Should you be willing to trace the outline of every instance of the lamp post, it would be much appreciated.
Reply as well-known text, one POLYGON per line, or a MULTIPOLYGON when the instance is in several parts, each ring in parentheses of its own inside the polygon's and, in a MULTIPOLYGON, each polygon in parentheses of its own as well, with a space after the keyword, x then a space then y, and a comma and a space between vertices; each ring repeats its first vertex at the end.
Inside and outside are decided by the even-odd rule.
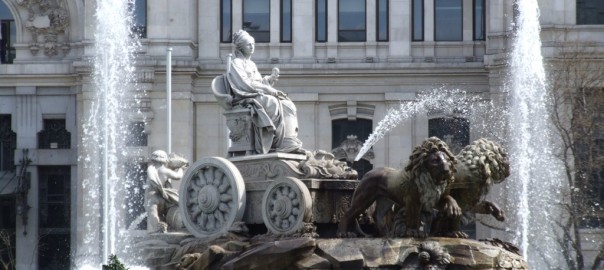
POLYGON ((166 83, 166 87, 167 109, 167 152, 168 154, 172 152, 171 149, 171 93, 171 86, 172 66, 171 62, 172 48, 168 46, 167 51, 166 76, 167 76, 166 83))

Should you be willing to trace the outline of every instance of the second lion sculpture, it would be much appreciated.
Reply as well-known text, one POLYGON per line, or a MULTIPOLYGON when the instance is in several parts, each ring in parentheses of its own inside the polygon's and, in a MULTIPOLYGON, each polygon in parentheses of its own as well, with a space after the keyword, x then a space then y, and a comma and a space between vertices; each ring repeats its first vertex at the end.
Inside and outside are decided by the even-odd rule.
MULTIPOLYGON (((489 214, 499 221, 505 221, 505 212, 494 203, 484 199, 488 193, 493 184, 502 183, 510 174, 510 166, 506 149, 498 143, 483 138, 475 141, 461 150, 457 157, 458 163, 456 167, 457 171, 455 175, 456 182, 448 186, 447 191, 456 201, 464 212, 483 214, 489 214)), ((461 220, 457 217, 450 217, 440 213, 432 223, 431 235, 438 236, 444 236, 460 238, 467 238, 468 236, 461 231, 461 220)))
POLYGON ((421 211, 429 211, 438 205, 440 209, 445 209, 452 216, 461 216, 461 210, 453 198, 444 194, 448 184, 453 183, 454 177, 456 160, 446 143, 434 136, 423 141, 421 145, 414 148, 408 164, 403 170, 384 167, 373 169, 366 174, 357 187, 352 197, 350 208, 346 211, 340 221, 337 233, 338 237, 353 237, 357 235, 348 231, 352 221, 356 223, 356 217, 376 202, 376 220, 379 224, 391 208, 393 203, 406 209, 406 231, 403 236, 416 237, 426 237, 425 232, 421 231, 421 211))

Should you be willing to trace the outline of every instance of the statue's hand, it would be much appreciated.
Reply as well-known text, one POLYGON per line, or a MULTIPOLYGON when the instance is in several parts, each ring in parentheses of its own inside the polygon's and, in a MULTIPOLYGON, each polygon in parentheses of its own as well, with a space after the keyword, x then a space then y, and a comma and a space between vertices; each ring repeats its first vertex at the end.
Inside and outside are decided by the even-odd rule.
POLYGON ((280 99, 284 100, 289 99, 287 94, 281 91, 277 91, 276 93, 276 97, 278 97, 280 99))

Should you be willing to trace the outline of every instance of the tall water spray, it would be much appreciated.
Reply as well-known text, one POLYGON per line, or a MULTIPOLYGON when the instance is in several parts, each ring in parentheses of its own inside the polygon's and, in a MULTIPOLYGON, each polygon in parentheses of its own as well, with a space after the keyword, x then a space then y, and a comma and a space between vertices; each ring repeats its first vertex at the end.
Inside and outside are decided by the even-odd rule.
POLYGON ((117 249, 118 240, 124 241, 123 236, 118 234, 123 227, 122 218, 124 202, 117 200, 123 198, 125 179, 124 175, 126 123, 125 114, 128 100, 132 100, 134 70, 133 61, 133 53, 137 47, 137 43, 131 32, 132 18, 132 1, 116 0, 96 0, 94 54, 92 61, 92 91, 89 98, 88 118, 83 128, 83 150, 80 158, 83 162, 84 170, 88 172, 85 176, 82 185, 87 194, 83 194, 86 212, 83 244, 89 250, 82 252, 93 258, 86 258, 84 262, 75 262, 79 266, 98 264, 98 255, 102 256, 102 261, 107 260, 109 255, 120 253, 117 249))
POLYGON ((519 0, 517 2, 519 14, 516 18, 516 27, 510 64, 509 99, 510 103, 508 131, 511 145, 510 146, 511 175, 507 182, 507 187, 517 195, 508 197, 508 204, 515 213, 510 219, 510 226, 516 233, 514 242, 519 245, 523 254, 533 269, 547 269, 558 264, 557 261, 563 257, 557 249, 555 230, 552 220, 559 217, 554 208, 553 194, 560 188, 560 179, 558 171, 552 149, 553 145, 552 129, 548 111, 548 97, 541 48, 538 0, 519 0))

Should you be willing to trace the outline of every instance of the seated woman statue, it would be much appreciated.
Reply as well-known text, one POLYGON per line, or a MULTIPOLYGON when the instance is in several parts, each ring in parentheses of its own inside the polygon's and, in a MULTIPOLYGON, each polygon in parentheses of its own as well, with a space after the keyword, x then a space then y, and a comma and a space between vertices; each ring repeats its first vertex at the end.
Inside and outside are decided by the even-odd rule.
POLYGON ((251 58, 255 48, 255 39, 244 30, 240 30, 233 35, 233 42, 236 46, 235 56, 231 62, 227 74, 233 97, 233 105, 241 105, 245 107, 250 107, 253 111, 252 121, 254 125, 255 149, 257 153, 264 154, 270 151, 302 153, 306 152, 301 148, 302 142, 297 138, 298 126, 296 108, 294 104, 285 93, 276 89, 272 86, 279 76, 279 70, 274 67, 271 75, 262 77, 251 58))

